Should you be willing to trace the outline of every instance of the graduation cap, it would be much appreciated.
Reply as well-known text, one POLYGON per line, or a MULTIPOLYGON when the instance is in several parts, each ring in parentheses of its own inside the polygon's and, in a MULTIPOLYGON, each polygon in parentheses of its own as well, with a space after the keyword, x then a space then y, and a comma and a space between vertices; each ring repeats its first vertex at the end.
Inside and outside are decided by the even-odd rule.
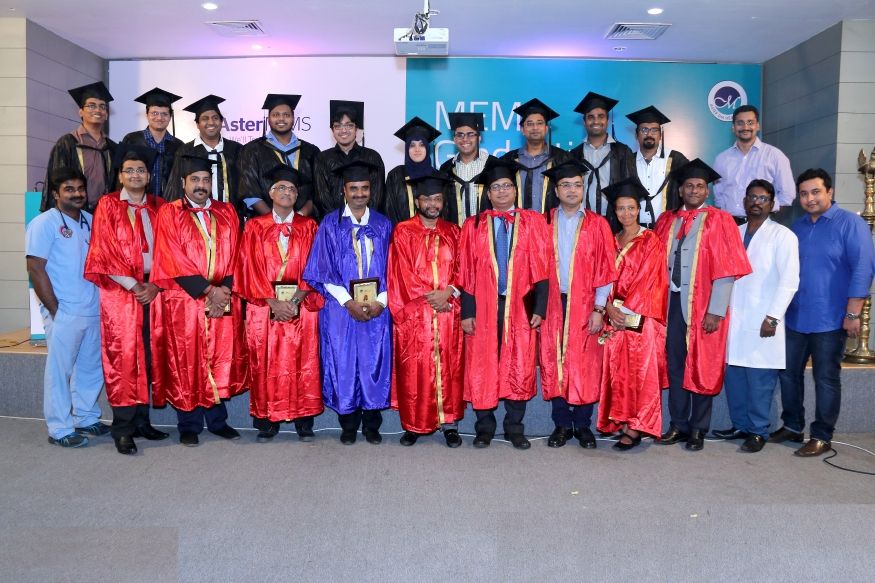
MULTIPOLYGON (((618 104, 618 100, 593 92, 588 92, 581 101, 573 110, 585 116, 593 109, 597 108, 601 108, 610 113, 613 108, 618 104)), ((615 141, 616 138, 613 121, 613 117, 611 115, 611 135, 615 141)))
POLYGON ((129 158, 142 161, 145 165, 148 171, 151 172, 155 158, 157 157, 157 151, 149 147, 143 146, 137 144, 119 143, 115 149, 114 158, 117 162, 118 169, 120 172, 124 159, 130 154, 135 154, 137 158, 129 158))
POLYGON ((291 167, 284 164, 278 164, 266 172, 262 175, 269 180, 272 186, 273 185, 281 181, 287 181, 293 183, 296 187, 300 187, 303 181, 303 177, 298 171, 291 167))
POLYGON ((548 123, 553 119, 559 117, 559 114, 552 109, 537 98, 534 98, 522 104, 513 110, 516 113, 520 116, 520 124, 522 125, 525 121, 527 117, 533 114, 541 114, 548 123))
POLYGON ((577 159, 571 159, 559 164, 548 170, 543 171, 542 175, 546 175, 553 183, 565 178, 580 177, 584 176, 589 170, 587 166, 577 159))
POLYGON ((114 100, 104 83, 98 81, 93 83, 78 87, 68 90, 68 92, 80 108, 84 107, 88 98, 95 98, 108 103, 114 100))
POLYGON ((470 127, 479 132, 484 131, 484 113, 466 112, 454 112, 448 114, 450 126, 450 130, 454 131, 460 127, 470 127))
MULTIPOLYGON (((656 123, 661 126, 672 121, 655 107, 651 105, 638 111, 628 114, 625 116, 637 126, 644 123, 656 123)), ((664 145, 665 137, 664 134, 660 142, 661 151, 659 156, 664 158, 664 145)))
POLYGON ((220 117, 223 117, 218 105, 225 101, 225 99, 215 95, 210 94, 202 98, 183 108, 185 110, 195 114, 195 120, 197 120, 201 114, 207 111, 216 111, 220 117))
POLYGON ((398 130, 393 134, 406 143, 410 141, 421 140, 426 144, 430 143, 439 136, 441 135, 441 132, 420 118, 415 116, 398 130))
POLYGON ((338 167, 332 171, 335 175, 340 176, 344 184, 351 182, 370 181, 370 172, 377 168, 375 165, 364 160, 354 160, 338 167))
POLYGON ((262 106, 262 109, 271 110, 279 105, 288 105, 293 112, 295 110, 301 98, 301 95, 283 94, 277 94, 270 93, 266 97, 262 106))
POLYGON ((358 129, 364 129, 364 103, 359 101, 334 100, 330 100, 329 105, 329 112, 330 124, 338 122, 345 114, 356 125, 358 129))
POLYGON ((636 175, 614 183, 601 190, 610 203, 615 205, 618 198, 625 197, 632 198, 639 202, 648 198, 650 195, 646 188, 641 183, 636 175))
POLYGON ((710 183, 720 179, 720 175, 699 158, 697 158, 692 161, 672 171, 671 175, 678 185, 691 178, 696 178, 703 179, 706 183, 710 183))
POLYGON ((155 87, 133 100, 146 105, 147 109, 152 106, 156 106, 172 108, 172 104, 181 99, 181 97, 159 88, 155 87))
POLYGON ((204 171, 212 173, 213 165, 217 163, 217 161, 200 156, 184 154, 180 156, 181 176, 184 178, 196 172, 200 172, 204 171))
POLYGON ((482 171, 475 180, 476 184, 481 184, 488 187, 494 182, 503 178, 507 178, 514 182, 520 165, 513 161, 490 157, 487 160, 482 171))
POLYGON ((407 181, 413 188, 415 197, 424 196, 431 196, 439 193, 443 193, 446 185, 454 182, 453 178, 444 172, 438 171, 434 171, 433 173, 410 179, 407 181))

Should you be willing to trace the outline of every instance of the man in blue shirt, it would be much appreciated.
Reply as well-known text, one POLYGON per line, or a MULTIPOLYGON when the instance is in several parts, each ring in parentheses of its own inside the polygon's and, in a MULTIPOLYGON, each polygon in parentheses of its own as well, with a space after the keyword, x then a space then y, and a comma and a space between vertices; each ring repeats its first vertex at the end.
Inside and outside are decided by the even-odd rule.
POLYGON ((868 296, 875 269, 875 253, 869 228, 859 216, 838 207, 834 202, 831 176, 822 169, 808 169, 796 181, 801 206, 808 213, 794 222, 791 228, 799 240, 800 268, 799 288, 786 313, 786 369, 778 375, 781 383, 784 426, 770 435, 770 442, 802 442, 805 422, 804 397, 804 371, 807 360, 811 357, 815 391, 815 419, 810 428, 810 440, 794 454, 803 457, 818 456, 831 449, 831 441, 840 409, 841 385, 840 377, 842 353, 847 335, 855 339, 860 333, 860 314, 864 300, 868 296))
POLYGON ((91 235, 91 215, 82 210, 86 203, 86 178, 79 169, 59 167, 49 172, 48 190, 55 201, 55 206, 38 216, 28 225, 26 233, 26 250, 27 268, 36 294, 40 301, 46 336, 47 354, 44 381, 44 413, 49 434, 48 443, 65 447, 80 447, 88 445, 88 437, 108 434, 111 428, 99 421, 100 409, 97 400, 104 383, 101 358, 98 290, 94 284, 84 279, 83 273, 91 235))

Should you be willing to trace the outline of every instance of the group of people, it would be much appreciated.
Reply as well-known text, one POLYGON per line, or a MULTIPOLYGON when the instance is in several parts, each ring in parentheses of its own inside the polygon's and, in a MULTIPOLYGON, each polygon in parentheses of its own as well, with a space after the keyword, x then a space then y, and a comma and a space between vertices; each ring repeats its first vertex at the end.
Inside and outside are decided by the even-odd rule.
POLYGON ((646 437, 700 451, 710 427, 712 399, 725 385, 733 427, 713 432, 722 439, 743 439, 741 451, 756 452, 768 441, 804 442, 803 372, 812 357, 817 400, 809 439, 795 454, 815 456, 829 449, 840 406, 840 362, 844 339, 859 334, 860 312, 875 270, 871 234, 861 218, 836 206, 829 173, 811 168, 793 180, 786 156, 759 140, 757 108, 742 105, 732 117, 736 143, 710 165, 663 148, 661 127, 670 121, 653 105, 627 116, 636 127, 637 154, 606 132, 616 100, 590 92, 574 110, 583 115, 587 139, 570 153, 548 143, 550 121, 559 115, 536 98, 516 108, 524 145, 499 159, 480 151, 483 114, 452 112, 449 122, 458 154, 436 169, 429 150, 439 131, 416 116, 395 133, 405 144, 405 161, 386 175, 380 154, 357 143, 365 106, 355 101, 331 101, 329 118, 336 145, 322 152, 293 133, 297 95, 271 94, 264 101, 270 131, 244 146, 222 137, 221 98, 210 94, 183 109, 192 113, 200 135, 184 145, 167 131, 177 96, 157 87, 141 96, 149 126, 115 144, 103 132, 112 96, 101 82, 70 90, 79 107, 83 125, 60 139, 50 155, 43 213, 27 227, 26 258, 45 324, 48 350, 44 407, 50 442, 65 447, 87 446, 88 438, 111 433, 120 454, 137 453, 135 438, 166 439, 149 421, 150 404, 176 409, 180 444, 195 446, 204 427, 227 440, 241 437, 227 422, 226 401, 248 389, 257 442, 270 442, 289 421, 302 442, 314 439, 313 420, 327 406, 338 415, 341 443, 381 442, 382 409, 398 409, 405 447, 440 429, 449 448, 463 445, 457 426, 469 402, 476 416, 474 447, 487 448, 497 432, 496 408, 504 401, 503 435, 517 449, 529 449, 523 423, 527 402, 539 392, 551 403, 554 428, 547 445, 560 448, 574 438, 584 449, 597 447, 591 419, 598 402, 597 431, 616 436, 615 449, 632 450, 646 437), (797 193, 805 213, 789 230, 769 218, 780 205, 790 205, 797 193), (769 409, 780 376, 784 426, 769 434, 769 409), (97 399, 104 384, 113 415, 111 427, 100 422, 97 399), (671 420, 663 432, 662 391, 667 388, 671 420), (719 209, 707 203, 711 183, 719 209))

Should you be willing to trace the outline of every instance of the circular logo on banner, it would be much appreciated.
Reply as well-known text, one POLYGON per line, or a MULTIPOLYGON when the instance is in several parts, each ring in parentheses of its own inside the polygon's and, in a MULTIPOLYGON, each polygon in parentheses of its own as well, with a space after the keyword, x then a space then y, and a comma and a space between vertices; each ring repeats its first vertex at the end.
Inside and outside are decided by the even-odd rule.
POLYGON ((708 101, 708 105, 711 112, 716 118, 722 121, 731 121, 733 112, 739 107, 747 104, 747 95, 743 87, 738 83, 731 81, 721 81, 714 85, 709 92, 708 101))

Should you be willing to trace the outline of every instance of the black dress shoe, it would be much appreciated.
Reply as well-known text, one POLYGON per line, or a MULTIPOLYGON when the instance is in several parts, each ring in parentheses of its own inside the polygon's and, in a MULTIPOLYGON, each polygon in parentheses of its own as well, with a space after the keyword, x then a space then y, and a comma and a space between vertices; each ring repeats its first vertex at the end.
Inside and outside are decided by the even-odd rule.
POLYGON ((209 430, 213 434, 228 440, 235 440, 240 438, 240 434, 236 430, 226 424, 225 426, 217 430, 209 430))
POLYGON ((413 432, 405 431, 401 438, 400 437, 399 443, 403 446, 411 446, 415 444, 418 439, 419 435, 413 432))
POLYGON ((587 427, 578 430, 573 434, 578 440, 580 446, 586 449, 592 449, 596 448, 596 440, 594 435, 591 430, 587 427))
POLYGON ((299 441, 304 442, 312 442, 315 438, 315 434, 311 427, 301 426, 296 423, 295 426, 299 441))
POLYGON ((181 432, 179 435, 179 443, 185 446, 194 447, 199 445, 199 438, 197 433, 189 432, 181 432))
POLYGON ((705 433, 702 431, 697 429, 693 429, 690 433, 685 446, 686 449, 692 451, 699 451, 703 449, 704 443, 704 437, 705 433))
POLYGON ((473 447, 478 448, 488 448, 493 438, 492 434, 482 433, 478 433, 475 437, 473 441, 473 447))
POLYGON ((548 439, 547 443, 548 447, 557 448, 562 447, 566 444, 568 440, 574 436, 573 429, 557 426, 548 439))
POLYGON ((511 444, 515 449, 526 450, 530 448, 531 444, 529 440, 522 434, 506 434, 505 437, 511 444))
POLYGON ((613 446, 613 448, 622 451, 627 451, 634 448, 640 444, 642 438, 640 432, 638 436, 633 437, 624 432, 620 437, 620 438, 613 446), (631 441, 628 443, 624 443, 623 440, 625 438, 631 441))
POLYGON ((342 444, 347 445, 351 445, 355 443, 357 438, 357 430, 342 430, 340 436, 340 440, 342 444))
POLYGON ((454 429, 449 429, 444 431, 444 436, 446 444, 449 448, 456 448, 462 446, 462 439, 460 436, 458 431, 454 429))
POLYGON ((677 428, 673 426, 670 426, 669 430, 665 433, 661 435, 659 439, 655 440, 655 443, 662 445, 672 445, 688 439, 689 434, 681 431, 677 428))
POLYGON ((797 443, 802 443, 804 440, 804 433, 793 431, 784 426, 779 429, 771 433, 768 441, 772 443, 782 443, 786 441, 797 443))
POLYGON ((132 436, 122 436, 120 437, 114 438, 115 443, 118 453, 125 455, 132 455, 137 453, 137 448, 132 436))
POLYGON ((132 437, 142 437, 148 440, 162 440, 169 437, 169 433, 158 430, 149 424, 147 424, 137 428, 132 437))
POLYGON ((732 427, 732 428, 724 430, 715 430, 711 432, 713 436, 718 439, 729 440, 746 439, 750 434, 732 427))
POLYGON ((267 429, 263 429, 259 431, 256 437, 256 441, 259 443, 266 443, 272 441, 274 437, 278 434, 279 430, 279 426, 272 426, 267 429))
POLYGON ((759 435, 752 434, 748 436, 740 447, 740 451, 751 453, 756 453, 763 449, 766 441, 763 437, 759 435))
POLYGON ((363 428, 362 433, 368 443, 376 445, 382 443, 382 437, 378 430, 372 429, 367 429, 363 428))

